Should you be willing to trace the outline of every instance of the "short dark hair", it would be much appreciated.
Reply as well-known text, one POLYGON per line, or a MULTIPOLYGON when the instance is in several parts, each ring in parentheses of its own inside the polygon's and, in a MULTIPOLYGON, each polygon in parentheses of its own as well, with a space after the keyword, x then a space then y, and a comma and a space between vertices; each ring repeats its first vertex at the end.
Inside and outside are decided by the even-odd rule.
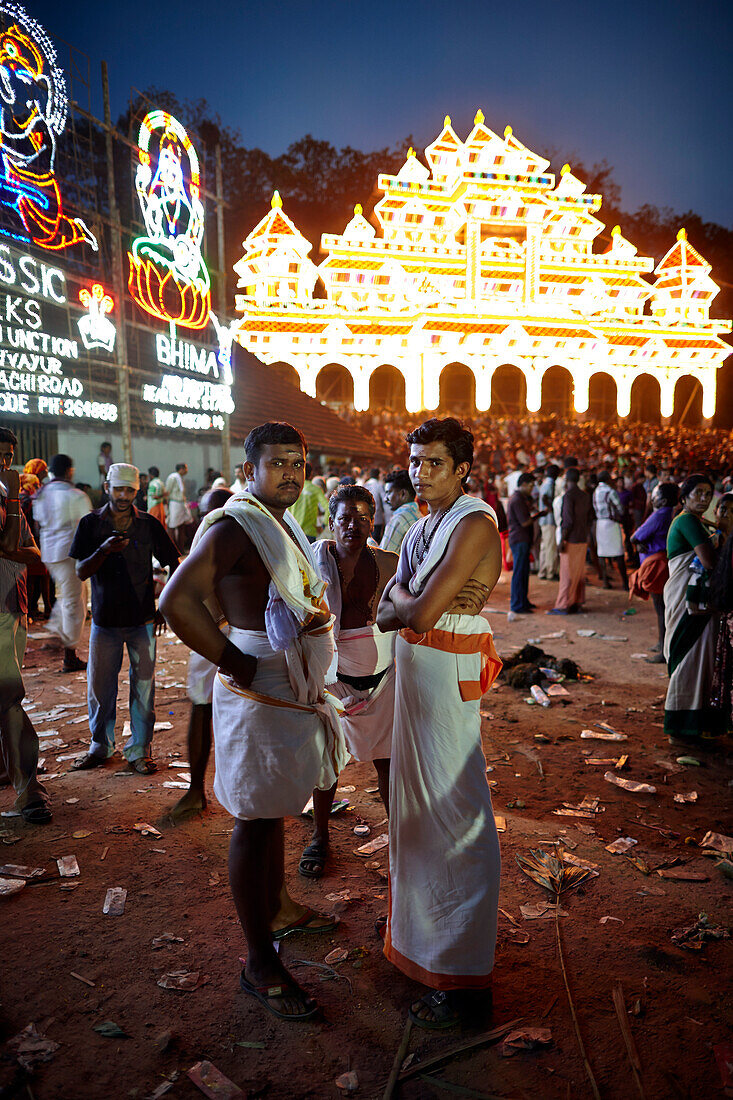
POLYGON ((571 466, 566 469, 565 480, 566 478, 566 483, 577 484, 580 476, 579 471, 576 466, 571 466))
POLYGON ((611 480, 611 476, 608 470, 604 469, 597 473, 597 481, 609 484, 611 480))
POLYGON ((307 452, 307 444, 301 431, 287 422, 275 421, 269 421, 252 429, 245 440, 244 447, 247 460, 254 466, 258 464, 263 447, 268 445, 289 444, 295 444, 302 448, 304 456, 307 452))
POLYGON ((546 467, 545 474, 552 479, 557 479, 559 472, 559 467, 555 464, 551 464, 546 467))
POLYGON ((310 480, 312 475, 312 466, 310 462, 306 462, 305 467, 305 475, 306 479, 310 480))
POLYGON ((187 462, 183 462, 181 463, 177 463, 175 467, 175 471, 178 472, 186 466, 187 466, 187 462))
POLYGON ((665 507, 674 507, 678 502, 678 487, 672 482, 666 483, 659 483, 653 491, 653 495, 657 493, 662 500, 665 507))
POLYGON ((524 484, 534 483, 535 479, 533 473, 526 471, 521 473, 518 479, 517 483, 518 487, 524 484))
POLYGON ((714 486, 711 478, 706 474, 695 473, 689 476, 679 487, 679 494, 680 500, 685 500, 698 485, 705 483, 709 485, 712 491, 714 491, 714 486))
POLYGON ((375 503, 373 495, 363 486, 350 484, 341 486, 338 490, 333 493, 329 499, 329 513, 332 519, 335 519, 340 504, 356 503, 360 502, 367 504, 370 516, 373 520, 375 513, 375 503))
POLYGON ((566 470, 578 467, 578 461, 577 457, 572 456, 568 456, 563 459, 563 465, 566 470))
POLYGON ((158 466, 151 466, 148 470, 148 474, 152 477, 156 478, 160 476, 160 472, 158 466))
POLYGON ((109 441, 105 441, 101 443, 101 448, 107 447, 111 448, 111 444, 109 441))
POLYGON ((14 432, 8 428, 0 426, 0 442, 11 443, 15 448, 18 444, 18 440, 14 432))
POLYGON ((398 490, 406 491, 409 495, 410 499, 414 499, 416 495, 415 490, 408 473, 407 469, 398 469, 387 474, 385 481, 386 486, 392 485, 398 490))
POLYGON ((66 477, 67 473, 74 465, 74 460, 68 454, 58 454, 51 457, 48 465, 49 471, 55 479, 60 479, 66 477))
POLYGON ((381 470, 377 467, 372 467, 369 474, 370 478, 378 478, 381 470))
POLYGON ((469 464, 469 470, 462 481, 464 486, 473 463, 474 451, 474 436, 460 421, 452 417, 447 417, 443 419, 432 417, 426 421, 406 436, 407 444, 423 444, 439 442, 445 446, 453 461, 454 471, 460 463, 466 462, 469 464))

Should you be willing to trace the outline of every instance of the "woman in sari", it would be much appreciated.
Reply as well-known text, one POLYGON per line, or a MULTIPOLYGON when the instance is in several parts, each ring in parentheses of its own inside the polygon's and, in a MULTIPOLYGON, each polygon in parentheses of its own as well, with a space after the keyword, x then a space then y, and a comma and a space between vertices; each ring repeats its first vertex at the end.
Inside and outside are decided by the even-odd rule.
POLYGON ((147 512, 155 517, 167 529, 166 521, 165 504, 167 497, 165 486, 163 482, 160 478, 159 469, 155 466, 151 466, 148 472, 149 476, 149 480, 147 488, 147 512))
POLYGON ((664 728, 672 744, 692 744, 718 735, 722 729, 721 714, 711 706, 711 699, 718 617, 710 612, 707 605, 706 580, 715 565, 714 529, 705 524, 702 518, 712 499, 713 486, 707 475, 693 474, 680 486, 680 499, 684 510, 672 521, 667 538, 669 577, 664 589, 665 631, 664 655, 667 661, 670 678, 665 705, 664 728))

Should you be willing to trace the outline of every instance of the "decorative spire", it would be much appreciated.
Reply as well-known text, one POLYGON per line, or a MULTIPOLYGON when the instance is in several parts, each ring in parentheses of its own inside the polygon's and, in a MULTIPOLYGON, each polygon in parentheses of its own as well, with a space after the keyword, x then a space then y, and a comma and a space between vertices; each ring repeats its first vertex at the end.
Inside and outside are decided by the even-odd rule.
POLYGON ((447 128, 451 126, 451 116, 447 114, 446 114, 444 118, 444 128, 447 128))
POLYGON ((415 157, 416 155, 414 148, 410 146, 407 153, 407 157, 410 158, 415 157))
POLYGON ((474 121, 475 125, 482 125, 485 120, 485 116, 482 110, 479 108, 475 114, 474 121))
POLYGON ((687 233, 685 228, 680 228, 677 234, 676 239, 679 241, 687 241, 687 233))
POLYGON ((282 199, 278 190, 274 190, 271 201, 271 209, 281 209, 283 205, 282 199))
POLYGON ((354 216, 361 216, 363 213, 363 209, 362 204, 356 203, 354 207, 354 216))
POLYGON ((615 225, 612 229, 611 233, 613 237, 617 237, 621 235, 621 230, 619 225, 615 225))
POLYGON ((506 140, 511 137, 513 133, 512 125, 506 125, 504 131, 504 136, 506 140))
POLYGON ((561 169, 561 176, 564 176, 571 172, 571 168, 569 163, 565 163, 561 169))

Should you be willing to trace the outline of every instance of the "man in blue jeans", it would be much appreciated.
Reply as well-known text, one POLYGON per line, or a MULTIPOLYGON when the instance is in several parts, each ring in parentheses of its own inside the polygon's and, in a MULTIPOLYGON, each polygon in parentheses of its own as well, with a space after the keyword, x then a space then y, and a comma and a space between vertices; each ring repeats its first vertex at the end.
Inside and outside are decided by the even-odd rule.
POLYGON ((154 726, 154 684, 156 637, 166 626, 155 605, 153 558, 173 571, 179 563, 179 552, 160 522, 132 504, 139 487, 139 470, 130 464, 112 464, 105 485, 109 503, 80 519, 70 551, 80 580, 92 579, 92 618, 87 675, 91 742, 89 752, 74 764, 75 770, 87 770, 102 765, 113 754, 118 680, 125 646, 130 660, 130 738, 122 750, 132 772, 149 775, 158 769, 150 753, 154 726))
POLYGON ((546 514, 544 511, 532 512, 531 505, 532 490, 534 485, 534 476, 528 472, 524 472, 518 477, 517 488, 510 498, 507 506, 508 540, 512 552, 513 564, 511 584, 510 611, 514 614, 529 614, 536 608, 529 601, 528 597, 530 549, 533 541, 533 526, 536 519, 546 514))

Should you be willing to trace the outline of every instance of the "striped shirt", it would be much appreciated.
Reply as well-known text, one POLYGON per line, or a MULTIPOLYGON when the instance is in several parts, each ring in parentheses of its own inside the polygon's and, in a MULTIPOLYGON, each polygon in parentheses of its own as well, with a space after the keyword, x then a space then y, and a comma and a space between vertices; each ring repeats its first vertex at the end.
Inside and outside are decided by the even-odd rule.
MULTIPOLYGON (((26 615, 28 609, 27 596, 26 565, 0 556, 0 613, 9 613, 15 615, 26 615)), ((21 511, 20 520, 20 539, 19 544, 22 548, 30 545, 34 542, 29 526, 21 511)), ((0 498, 0 518, 5 519, 5 505, 4 498, 0 498)))
POLYGON ((388 523, 380 544, 380 549, 399 553, 404 538, 408 531, 421 517, 417 502, 414 500, 399 507, 393 514, 388 523))

